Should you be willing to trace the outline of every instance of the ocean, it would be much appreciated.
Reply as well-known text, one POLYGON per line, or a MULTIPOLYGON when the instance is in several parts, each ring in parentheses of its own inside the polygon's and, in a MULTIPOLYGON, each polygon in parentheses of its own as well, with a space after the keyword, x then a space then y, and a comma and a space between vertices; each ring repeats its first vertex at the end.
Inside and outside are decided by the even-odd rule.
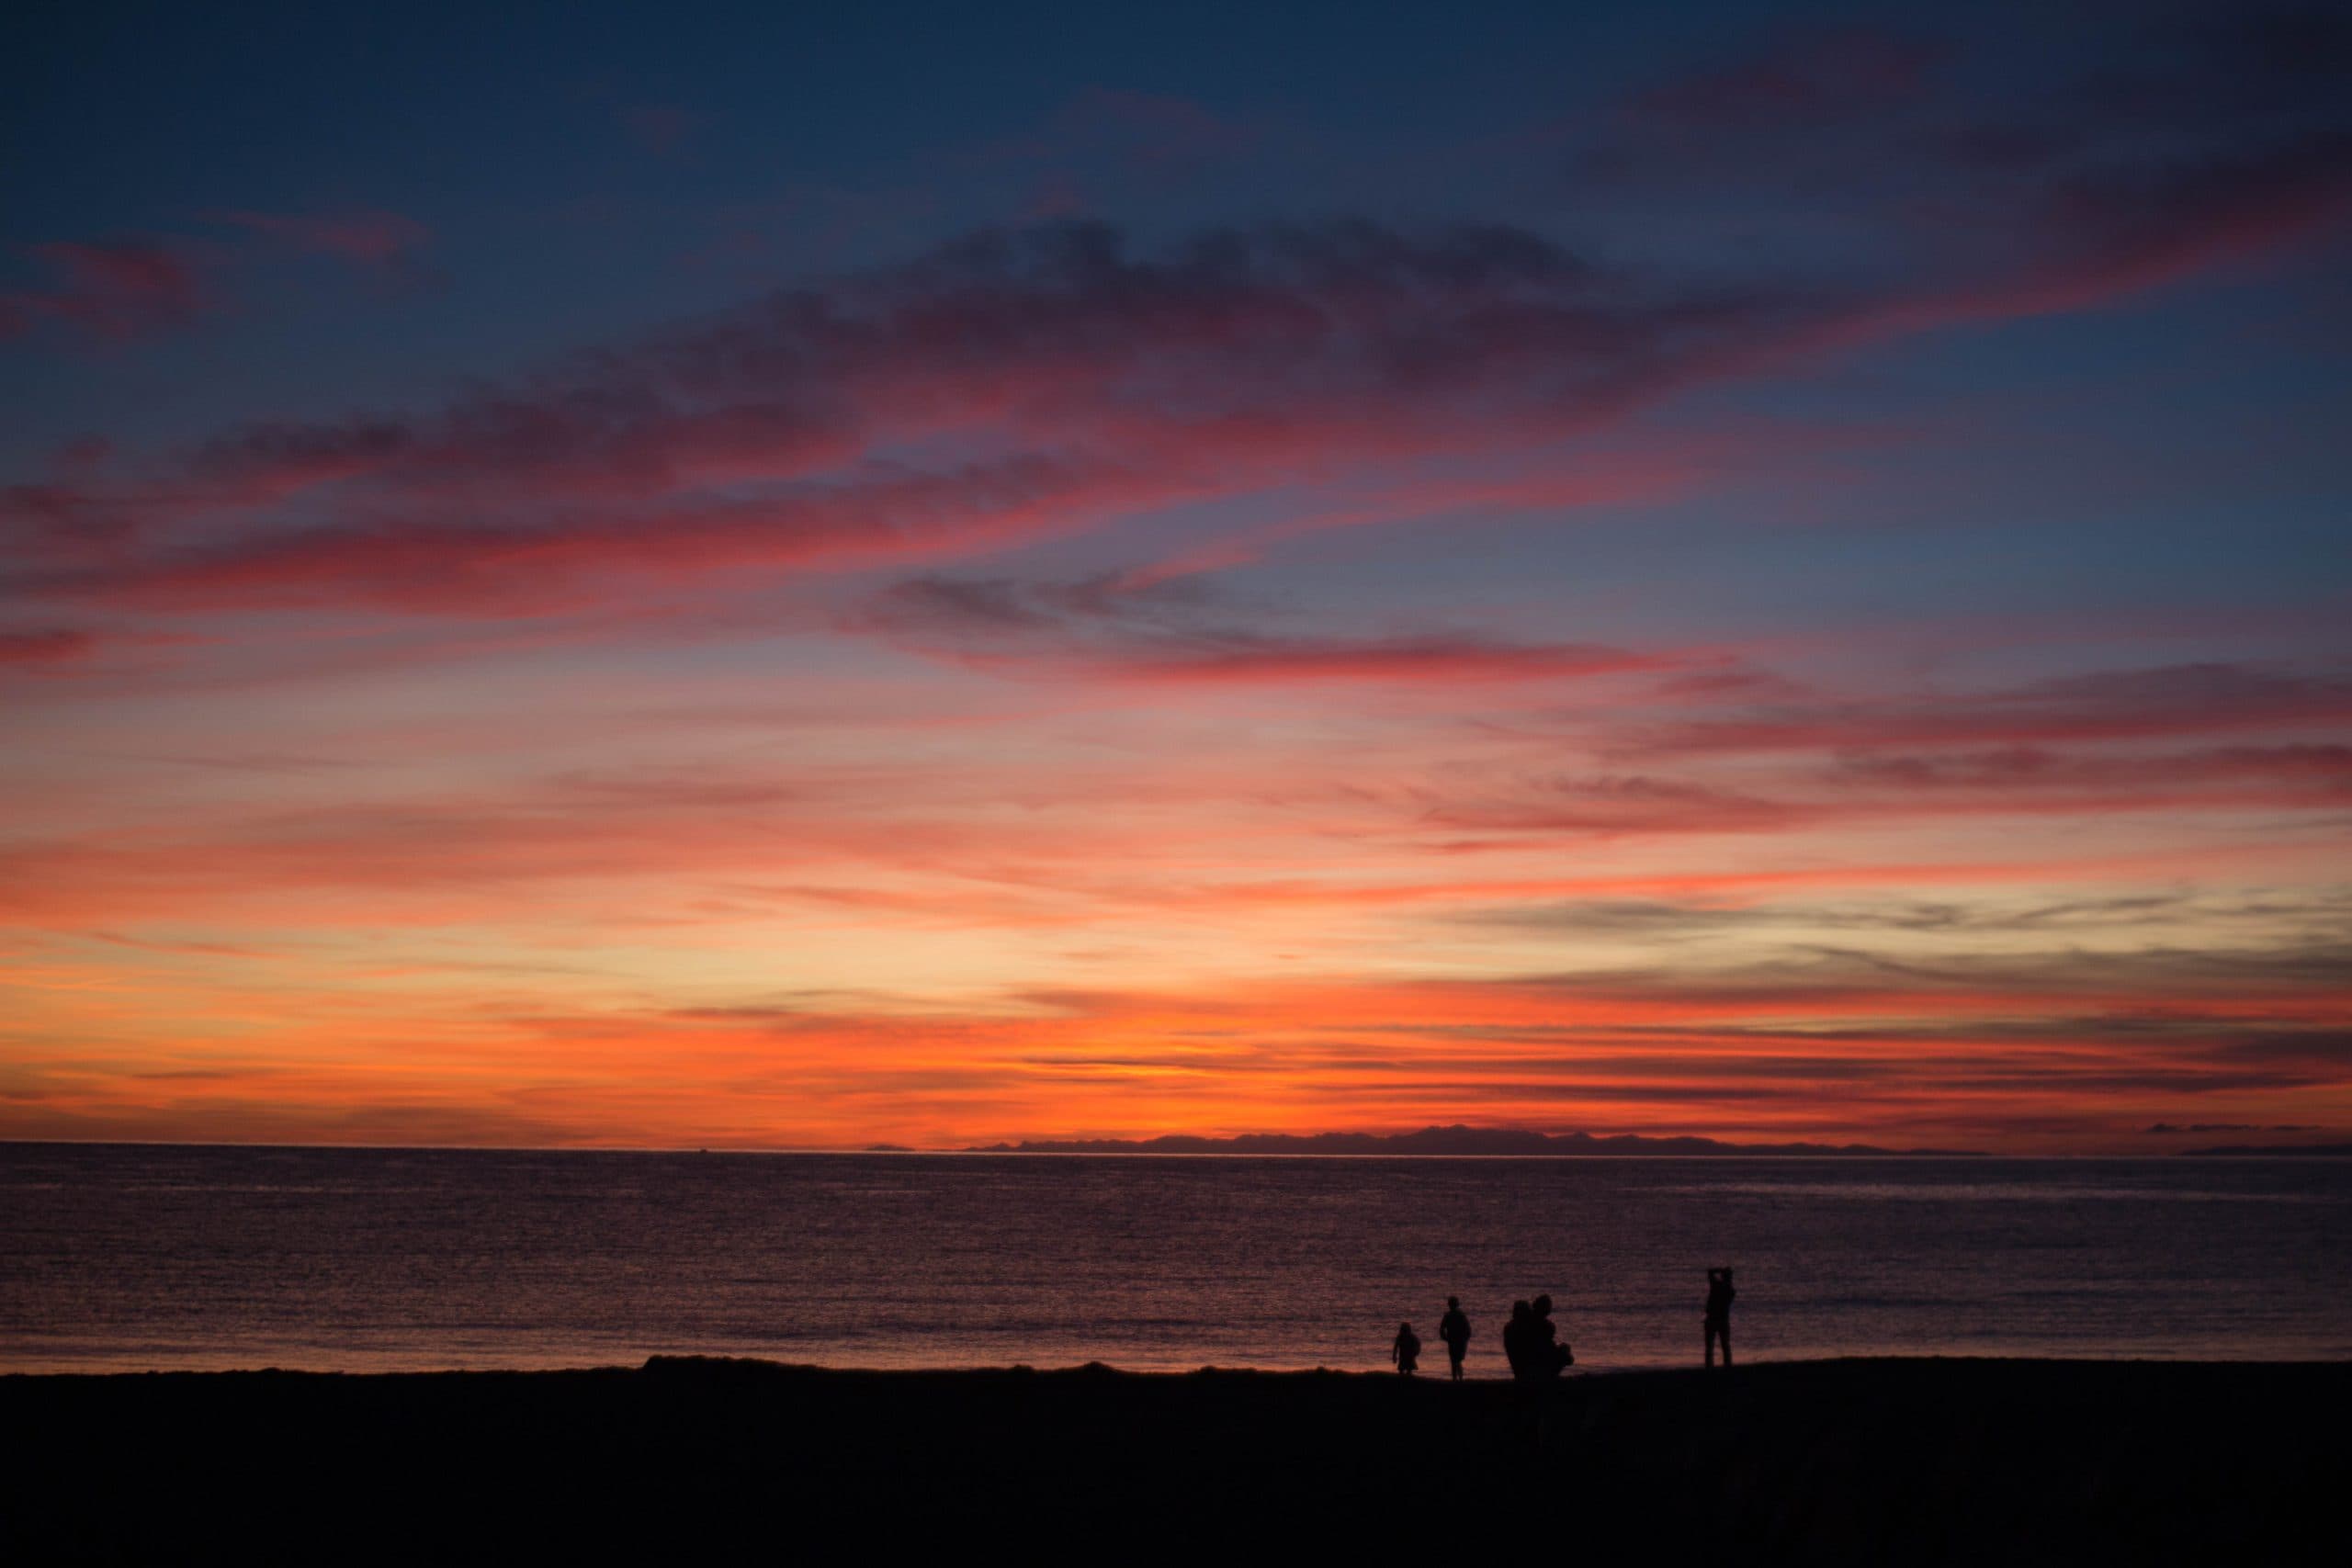
POLYGON ((334 1370, 524 1369, 636 1363, 653 1354, 741 1355, 842 1367, 1068 1366, 1095 1360, 1127 1369, 1383 1367, 1398 1323, 1410 1320, 1428 1344, 1423 1371, 1443 1369, 1434 1330, 1447 1294, 1459 1294, 1476 1327, 1469 1371, 1500 1376, 1499 1333, 1512 1300, 1547 1292, 1581 1370, 1696 1363, 1708 1267, 1736 1268, 1735 1348, 1742 1360, 1888 1354, 2256 1359, 2352 1359, 2352 1162, 2334 1159, 1365 1158, 626 1153, 0 1145, 0 1371, 25 1371, 281 1367, 334 1370))

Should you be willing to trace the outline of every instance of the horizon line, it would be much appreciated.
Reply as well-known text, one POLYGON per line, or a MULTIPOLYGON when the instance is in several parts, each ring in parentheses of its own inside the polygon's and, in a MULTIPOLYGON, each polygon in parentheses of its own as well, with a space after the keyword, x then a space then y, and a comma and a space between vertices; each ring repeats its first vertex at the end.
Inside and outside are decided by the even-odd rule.
MULTIPOLYGON (((978 1146, 740 1145, 404 1144, 85 1138, 80 1139, 0 1137, 0 1147, 234 1149, 290 1152, 492 1153, 564 1155, 671 1155, 790 1156, 1251 1159, 1523 1161, 1546 1159, 1606 1161, 1642 1160, 1738 1159, 1793 1161, 1831 1157, 1828 1154, 1791 1154, 1764 1145, 1718 1145, 1729 1154, 1645 1153, 1601 1154, 1544 1151, 1532 1154, 1210 1150, 1172 1150, 1140 1147, 1084 1149, 978 1146)), ((2184 1158, 2352 1158, 2352 1154, 2313 1154, 2340 1145, 2302 1144, 2207 1153, 2195 1150, 2016 1153, 1960 1149, 1906 1150, 1864 1146, 1865 1152, 1834 1154, 1846 1161, 1947 1159, 1979 1161, 2069 1161, 2184 1158)), ((1318 1134, 1261 1134, 1309 1138, 1318 1134)))

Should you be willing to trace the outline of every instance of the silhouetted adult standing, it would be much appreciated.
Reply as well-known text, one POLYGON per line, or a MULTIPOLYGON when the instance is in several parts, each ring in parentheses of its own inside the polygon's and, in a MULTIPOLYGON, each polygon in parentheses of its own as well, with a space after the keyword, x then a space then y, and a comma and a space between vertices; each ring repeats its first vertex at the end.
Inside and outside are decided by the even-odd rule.
POLYGON ((1531 1337, 1533 1320, 1530 1303, 1524 1300, 1513 1302, 1510 1318, 1501 1335, 1508 1366, 1515 1379, 1525 1380, 1532 1374, 1531 1337))
POLYGON ((1447 1310, 1441 1321, 1439 1335, 1448 1350, 1451 1380, 1462 1382, 1467 1345, 1472 1336, 1471 1324, 1460 1308, 1458 1297, 1448 1296, 1447 1310))
POLYGON ((1400 1376, 1411 1376, 1417 1371, 1418 1357, 1421 1348, 1421 1342, 1408 1323, 1402 1323, 1392 1348, 1392 1359, 1400 1376))
POLYGON ((1556 1378, 1574 1359, 1570 1348, 1557 1339, 1557 1329, 1551 1317, 1553 1303, 1549 1294, 1539 1294, 1532 1303, 1529 1336, 1531 1375, 1538 1379, 1556 1378))
POLYGON ((1724 1367, 1732 1365, 1732 1354, 1729 1314, 1736 1293, 1731 1267, 1708 1269, 1708 1290, 1703 1324, 1705 1365, 1713 1367, 1716 1346, 1720 1341, 1724 1367))

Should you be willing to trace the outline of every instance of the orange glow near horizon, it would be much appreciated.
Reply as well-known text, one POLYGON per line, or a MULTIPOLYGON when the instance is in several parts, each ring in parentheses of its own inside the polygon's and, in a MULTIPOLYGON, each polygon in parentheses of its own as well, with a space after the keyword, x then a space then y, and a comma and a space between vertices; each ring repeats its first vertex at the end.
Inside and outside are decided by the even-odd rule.
MULTIPOLYGON (((11 1136, 567 1145, 945 1148, 1025 1138, 1408 1129, 1442 1123, 2029 1150, 2149 1146, 2150 1125, 2334 1126, 2352 1112, 2333 1056, 2352 1016, 2352 985, 2305 949, 2345 908, 2324 812, 2303 832, 2300 742, 2108 739, 1989 764, 1973 734, 1953 778, 1928 785, 1758 737, 1755 749, 1692 748, 1671 787, 1531 773, 1531 754, 1666 745, 1690 698, 1629 691, 1598 711, 1555 718, 1518 693, 1488 694, 1488 721, 1413 706, 1335 716, 1325 697, 1281 689, 1174 713, 1109 699, 879 729, 876 714, 777 719, 747 697, 698 721, 565 683, 536 687, 527 736, 505 746, 461 712, 435 716, 463 746, 412 753, 393 684, 379 724, 288 702, 242 759, 190 754, 108 780, 49 762, 19 795, 52 831, 6 860, 13 1030, 0 1124, 11 1136), (619 738, 665 761, 597 767, 562 753, 619 738), (1215 751, 1182 738, 1211 725, 1233 738, 1215 751), (102 836, 74 825, 101 808, 119 824, 102 836), (682 766, 680 728, 713 763, 682 766)), ((175 704, 177 725, 243 707, 235 687, 175 704)))

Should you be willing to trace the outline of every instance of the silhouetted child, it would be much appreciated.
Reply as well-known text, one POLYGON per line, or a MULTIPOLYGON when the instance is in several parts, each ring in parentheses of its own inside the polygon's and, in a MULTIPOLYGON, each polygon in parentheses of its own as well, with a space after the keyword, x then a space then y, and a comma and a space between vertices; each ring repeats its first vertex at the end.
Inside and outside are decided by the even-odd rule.
POLYGON ((1707 1269, 1709 1286, 1703 1323, 1705 1366, 1713 1367, 1716 1344, 1721 1343, 1724 1367, 1733 1364, 1728 1314, 1736 1295, 1731 1267, 1707 1269))
POLYGON ((1400 1327, 1392 1348, 1392 1359, 1400 1375, 1410 1376, 1416 1372, 1421 1342, 1415 1334, 1409 1323, 1403 1323, 1400 1327))
POLYGON ((1441 1321, 1439 1334, 1448 1351, 1452 1381, 1461 1381, 1464 1377, 1464 1364, 1467 1345, 1472 1336, 1472 1328, 1466 1316, 1460 1309, 1458 1297, 1448 1296, 1447 1310, 1441 1321))

